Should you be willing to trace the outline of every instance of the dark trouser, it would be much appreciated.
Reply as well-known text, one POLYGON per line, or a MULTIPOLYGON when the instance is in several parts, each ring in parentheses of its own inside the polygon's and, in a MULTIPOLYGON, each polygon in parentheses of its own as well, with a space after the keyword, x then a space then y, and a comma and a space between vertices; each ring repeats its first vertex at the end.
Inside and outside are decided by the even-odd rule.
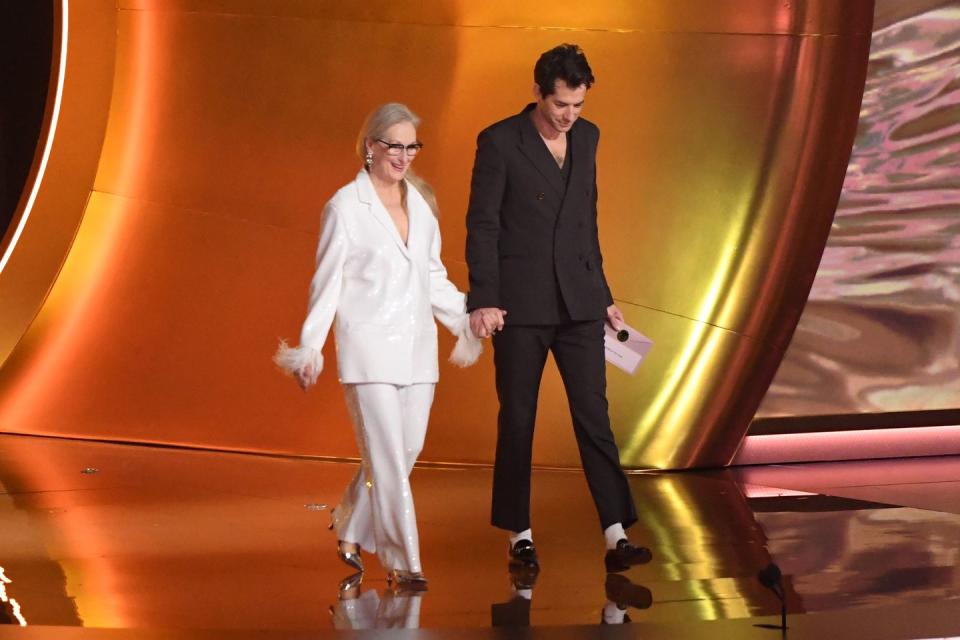
POLYGON ((620 466, 618 450, 609 424, 603 339, 603 320, 542 326, 507 326, 493 338, 497 391, 500 404, 493 488, 492 525, 518 533, 530 527, 529 513, 532 446, 539 388, 548 351, 552 351, 565 387, 584 472, 603 528, 619 522, 626 527, 636 522, 637 518, 627 480, 620 466))

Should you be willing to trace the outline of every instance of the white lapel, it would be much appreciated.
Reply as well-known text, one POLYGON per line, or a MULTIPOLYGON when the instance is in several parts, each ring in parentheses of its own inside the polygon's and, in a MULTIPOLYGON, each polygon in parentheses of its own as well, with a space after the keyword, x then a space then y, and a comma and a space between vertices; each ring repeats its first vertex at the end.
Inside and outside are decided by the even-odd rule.
MULTIPOLYGON (((368 206, 371 214, 385 229, 393 239, 404 256, 410 258, 408 247, 404 243, 392 219, 377 195, 367 172, 361 168, 356 180, 359 200, 368 206)), ((408 211, 408 242, 412 236, 413 230, 412 215, 408 211)))

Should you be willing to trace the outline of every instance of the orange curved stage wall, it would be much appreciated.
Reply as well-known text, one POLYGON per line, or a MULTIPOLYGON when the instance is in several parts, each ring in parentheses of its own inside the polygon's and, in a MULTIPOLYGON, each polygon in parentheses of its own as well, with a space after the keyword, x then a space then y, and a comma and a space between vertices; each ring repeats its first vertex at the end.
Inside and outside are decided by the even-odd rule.
MULTIPOLYGON (((851 148, 864 82, 873 8, 872 0, 703 0, 577 3, 517 2, 348 3, 282 0, 58 0, 64 52, 61 110, 49 108, 45 140, 54 134, 45 171, 33 172, 38 196, 28 212, 26 193, 17 217, 23 230, 0 276, 0 431, 320 456, 356 456, 354 441, 332 366, 307 395, 269 363, 278 337, 296 338, 305 308, 321 205, 359 166, 351 150, 361 121, 370 108, 390 99, 407 103, 423 117, 424 150, 416 165, 439 193, 445 260, 455 282, 465 288, 464 217, 476 133, 489 123, 519 111, 530 99, 533 63, 541 52, 561 42, 576 41, 586 50, 597 78, 584 113, 603 130, 598 160, 601 238, 611 287, 628 320, 654 339, 654 349, 635 377, 609 371, 611 414, 626 466, 671 468, 725 464, 732 458, 786 348, 812 283, 834 212, 851 148)), ((492 460, 496 409, 490 348, 478 366, 464 372, 444 365, 423 460, 484 463, 492 460)), ((542 465, 571 466, 579 461, 559 380, 551 364, 544 379, 535 461, 542 465)))

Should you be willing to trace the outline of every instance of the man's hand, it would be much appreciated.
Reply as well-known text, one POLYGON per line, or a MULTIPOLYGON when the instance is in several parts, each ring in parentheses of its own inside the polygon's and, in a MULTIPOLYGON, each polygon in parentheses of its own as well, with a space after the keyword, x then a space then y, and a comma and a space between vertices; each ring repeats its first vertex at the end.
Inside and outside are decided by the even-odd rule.
POLYGON ((493 307, 477 308, 470 313, 470 327, 475 336, 479 338, 486 338, 491 336, 496 332, 502 330, 504 325, 504 317, 508 311, 493 307))
POLYGON ((614 330, 618 331, 622 329, 625 323, 624 316, 617 306, 614 304, 608 307, 606 311, 607 315, 607 322, 611 325, 614 330))

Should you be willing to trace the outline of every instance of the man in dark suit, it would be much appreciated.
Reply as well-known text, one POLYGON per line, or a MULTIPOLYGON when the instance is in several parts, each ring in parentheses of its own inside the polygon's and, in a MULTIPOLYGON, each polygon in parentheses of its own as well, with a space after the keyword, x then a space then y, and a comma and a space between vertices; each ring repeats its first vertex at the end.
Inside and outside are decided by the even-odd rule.
POLYGON ((534 68, 534 102, 519 114, 493 124, 479 134, 467 218, 468 233, 466 250, 470 287, 468 302, 473 332, 482 337, 493 335, 496 385, 500 406, 491 523, 510 532, 510 566, 536 570, 539 565, 531 534, 529 512, 532 445, 539 387, 548 351, 552 352, 564 383, 584 471, 597 509, 608 549, 605 559, 608 570, 619 571, 650 559, 649 549, 630 545, 623 530, 637 520, 628 483, 619 463, 619 453, 610 428, 606 395, 604 321, 620 330, 624 318, 614 303, 604 275, 597 231, 595 160, 599 129, 579 116, 588 90, 595 80, 583 52, 575 45, 564 44, 542 54, 534 68))

